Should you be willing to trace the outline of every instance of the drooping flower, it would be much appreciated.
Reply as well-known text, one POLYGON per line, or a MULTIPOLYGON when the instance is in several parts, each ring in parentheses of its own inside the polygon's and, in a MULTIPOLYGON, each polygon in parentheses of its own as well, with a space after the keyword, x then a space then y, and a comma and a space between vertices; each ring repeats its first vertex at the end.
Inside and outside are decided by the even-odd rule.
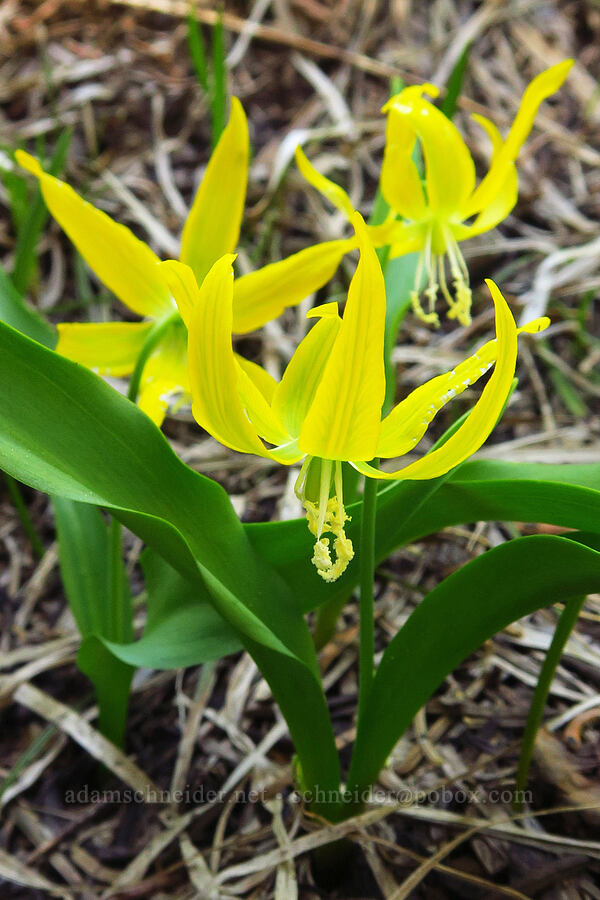
POLYGON ((386 299, 383 273, 361 216, 353 214, 361 257, 350 286, 342 319, 335 301, 309 311, 308 316, 318 320, 297 348, 278 384, 263 368, 235 354, 232 346, 233 306, 232 256, 228 254, 215 263, 199 289, 191 269, 173 260, 162 265, 188 329, 188 354, 193 413, 197 422, 223 444, 239 452, 259 455, 289 466, 303 461, 296 486, 315 540, 313 563, 326 582, 339 578, 354 555, 344 527, 348 517, 343 503, 341 462, 346 460, 369 477, 392 479, 429 479, 442 475, 474 453, 490 435, 508 397, 516 365, 518 332, 536 332, 548 326, 548 319, 539 319, 518 330, 503 295, 492 281, 488 282, 496 310, 496 336, 452 371, 436 377, 416 389, 381 421, 385 387, 383 356, 386 299), (433 419, 444 405, 483 375, 494 364, 494 372, 465 422, 442 446, 389 474, 369 465, 375 457, 394 458, 413 451, 433 419))
MULTIPOLYGON (((47 207, 99 279, 133 312, 144 319, 138 322, 59 323, 57 351, 103 375, 124 376, 131 375, 142 352, 150 353, 141 375, 138 403, 159 426, 169 406, 175 408, 190 400, 186 331, 155 253, 129 230, 80 197, 69 185, 44 172, 37 159, 22 151, 15 152, 18 163, 38 178, 47 207)), ((200 285, 216 259, 234 251, 238 241, 246 193, 249 149, 248 127, 241 103, 233 96, 230 119, 212 155, 182 231, 180 260, 191 267, 200 285)), ((234 281, 233 328, 237 334, 249 332, 278 316, 287 305, 295 305, 330 280, 342 256, 356 244, 348 240, 336 240, 317 244, 234 281)))
MULTIPOLYGON (((428 324, 440 324, 434 305, 440 290, 448 304, 448 316, 465 325, 470 323, 471 293, 468 273, 459 242, 492 229, 508 215, 517 201, 518 180, 515 162, 532 127, 539 105, 562 85, 572 65, 572 60, 566 60, 542 72, 528 85, 508 135, 503 139, 494 123, 480 114, 472 117, 485 130, 493 146, 489 171, 477 186, 473 158, 457 127, 423 95, 437 97, 439 90, 431 84, 407 87, 388 101, 382 111, 387 113, 386 140, 380 185, 383 195, 391 209, 386 224, 371 231, 371 237, 375 244, 390 243, 390 258, 417 251, 420 255, 411 297, 414 312, 428 324), (425 172, 423 180, 413 157, 417 138, 423 154, 425 172), (428 311, 423 310, 420 299, 423 283, 428 311), (399 215, 403 220, 391 234, 390 226, 399 215), (448 261, 452 288, 447 284, 446 261, 448 261)), ((346 211, 350 202, 343 190, 316 171, 299 150, 296 159, 305 177, 339 208, 346 211)))

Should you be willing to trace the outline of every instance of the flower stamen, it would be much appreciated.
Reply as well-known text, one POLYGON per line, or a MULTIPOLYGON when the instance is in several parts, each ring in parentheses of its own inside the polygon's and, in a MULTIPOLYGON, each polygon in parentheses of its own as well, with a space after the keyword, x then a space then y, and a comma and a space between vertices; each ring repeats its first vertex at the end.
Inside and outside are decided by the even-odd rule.
POLYGON ((318 499, 312 500, 307 495, 310 491, 310 465, 313 461, 313 457, 306 457, 295 485, 295 493, 305 509, 309 529, 316 539, 312 561, 321 577, 328 582, 333 582, 341 576, 354 556, 352 541, 345 534, 344 525, 351 518, 346 514, 343 502, 343 481, 340 461, 322 460, 314 460, 320 467, 318 499), (330 538, 321 536, 328 532, 333 535, 333 547, 330 546, 330 538), (330 496, 333 470, 334 495, 330 496), (332 560, 332 550, 335 556, 332 560))

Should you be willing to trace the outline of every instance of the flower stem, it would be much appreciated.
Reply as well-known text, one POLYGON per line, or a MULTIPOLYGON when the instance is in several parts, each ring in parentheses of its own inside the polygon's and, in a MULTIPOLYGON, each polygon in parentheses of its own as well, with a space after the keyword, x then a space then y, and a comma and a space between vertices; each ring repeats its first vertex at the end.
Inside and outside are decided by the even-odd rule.
POLYGON ((375 535, 377 492, 377 479, 365 477, 363 497, 360 542, 360 606, 359 681, 358 712, 358 722, 362 718, 368 701, 374 674, 374 597, 375 535))
POLYGON ((163 319, 156 322, 155 326, 151 329, 138 357, 131 377, 127 396, 134 404, 137 400, 142 376, 146 364, 150 356, 162 338, 165 332, 171 324, 179 318, 178 312, 174 312, 163 319))

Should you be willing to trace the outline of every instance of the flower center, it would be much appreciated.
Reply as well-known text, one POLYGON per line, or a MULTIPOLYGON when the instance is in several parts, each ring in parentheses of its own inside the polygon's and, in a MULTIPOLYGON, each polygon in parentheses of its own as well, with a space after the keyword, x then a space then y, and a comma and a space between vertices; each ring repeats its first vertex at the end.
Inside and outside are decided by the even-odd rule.
POLYGON ((345 536, 344 525, 350 518, 345 511, 343 503, 343 484, 341 462, 321 459, 307 456, 303 464, 295 486, 295 493, 305 509, 309 529, 316 539, 312 561, 321 577, 328 582, 333 582, 343 574, 354 555, 352 541, 345 536), (322 536, 328 532, 333 536, 333 547, 330 546, 330 538, 322 536), (332 560, 332 549, 335 556, 332 560))
POLYGON ((435 310, 435 305, 440 289, 448 304, 448 318, 457 319, 462 326, 471 324, 471 293, 468 270, 464 258, 456 240, 448 226, 442 226, 440 235, 439 226, 432 222, 427 230, 424 248, 419 257, 413 289, 410 294, 411 305, 416 316, 427 324, 439 326, 439 317, 435 310), (448 287, 445 268, 446 258, 448 259, 452 279, 453 297, 448 287), (422 293, 427 299, 427 311, 423 308, 420 297, 422 293), (444 252, 436 252, 440 237, 444 252), (434 228, 437 237, 434 250, 434 228), (421 287, 425 280, 427 287, 421 287))

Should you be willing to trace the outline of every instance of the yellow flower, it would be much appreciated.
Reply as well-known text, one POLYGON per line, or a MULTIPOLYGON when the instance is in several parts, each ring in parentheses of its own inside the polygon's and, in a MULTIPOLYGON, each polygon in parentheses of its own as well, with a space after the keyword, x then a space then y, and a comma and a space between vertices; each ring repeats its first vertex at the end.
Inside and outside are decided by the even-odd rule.
MULTIPOLYGON (((407 87, 388 101, 382 111, 387 113, 386 142, 380 183, 383 195, 390 207, 390 216, 385 224, 371 231, 371 238, 377 246, 390 242, 390 258, 417 251, 420 255, 411 297, 414 312, 427 323, 439 324, 435 303, 440 289, 448 304, 448 316, 465 325, 470 323, 471 294, 468 271, 458 242, 492 229, 509 214, 517 201, 518 183, 515 161, 531 129, 540 103, 563 84, 573 60, 566 60, 548 69, 533 79, 524 94, 517 114, 505 141, 492 121, 480 115, 472 117, 488 134, 493 147, 489 171, 477 186, 474 161, 458 130, 446 116, 422 95, 437 97, 438 89, 430 84, 407 87), (423 183, 413 156, 417 137, 424 157, 425 175, 423 183), (421 307, 420 296, 423 283, 428 304, 427 312, 421 307), (446 258, 449 264, 452 292, 446 278, 446 258), (405 220, 393 226, 397 215, 405 220)), ((305 177, 335 205, 347 213, 350 202, 343 190, 316 171, 300 151, 296 158, 305 177)))
MULTIPOLYGON (((125 376, 132 374, 141 353, 150 354, 141 376, 138 404, 159 426, 168 408, 180 405, 190 399, 186 331, 155 253, 129 230, 81 198, 70 186, 43 171, 37 159, 22 151, 15 152, 18 163, 38 178, 47 207, 97 276, 131 311, 144 318, 141 322, 65 323, 58 325, 58 352, 102 375, 125 376)), ((246 193, 249 147, 247 121, 240 101, 233 97, 229 121, 211 157, 182 231, 180 260, 191 268, 200 284, 216 260, 235 249, 238 240, 246 193)), ((319 244, 235 280, 233 307, 233 328, 236 333, 250 332, 279 315, 286 305, 295 305, 331 278, 343 254, 356 243, 339 239, 319 244)))
POLYGON ((226 255, 215 263, 199 289, 190 268, 172 260, 162 266, 188 328, 188 352, 193 414, 199 424, 223 444, 239 452, 256 454, 290 466, 303 460, 296 489, 306 511, 310 530, 316 539, 313 561, 320 575, 329 582, 341 576, 353 556, 353 548, 343 529, 348 517, 344 509, 341 463, 346 460, 367 476, 390 479, 429 479, 442 475, 474 453, 490 435, 508 397, 515 369, 518 331, 535 332, 547 327, 548 319, 539 319, 518 330, 504 298, 494 283, 488 282, 496 308, 496 337, 452 371, 426 382, 400 403, 381 421, 385 387, 383 355, 386 299, 383 273, 361 216, 353 215, 361 256, 350 286, 342 319, 336 301, 312 309, 307 315, 318 320, 297 348, 279 383, 259 366, 236 355, 232 346, 233 304, 232 255, 226 255), (375 457, 395 458, 413 450, 440 409, 495 364, 493 374, 464 424, 438 449, 391 473, 379 471, 368 463, 375 457))

